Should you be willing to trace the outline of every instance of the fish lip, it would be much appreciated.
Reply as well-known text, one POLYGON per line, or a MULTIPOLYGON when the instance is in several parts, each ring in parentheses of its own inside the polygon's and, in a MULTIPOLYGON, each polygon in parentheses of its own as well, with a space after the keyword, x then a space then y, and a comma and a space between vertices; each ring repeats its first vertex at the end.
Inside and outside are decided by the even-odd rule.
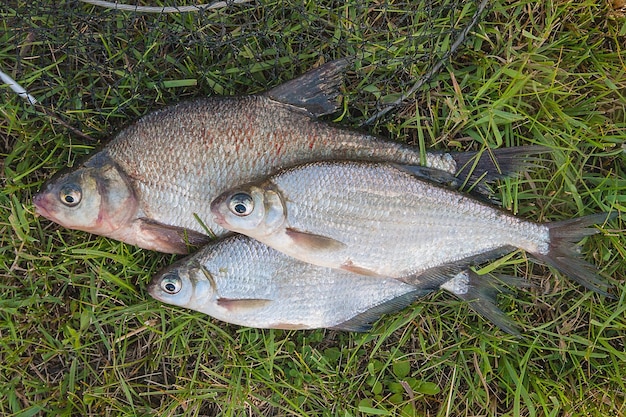
POLYGON ((46 197, 43 193, 37 193, 33 198, 33 202, 35 209, 36 213, 39 215, 49 219, 51 217, 51 213, 49 211, 46 207, 47 198, 46 197))
POLYGON ((157 282, 154 280, 153 280, 146 285, 146 290, 150 296, 151 296, 156 299, 160 299, 156 296, 156 292, 155 290, 157 287, 157 282))
POLYGON ((214 213, 213 218, 214 222, 223 227, 227 224, 226 223, 223 215, 219 213, 214 213))
POLYGON ((219 207, 224 200, 225 200, 225 196, 221 195, 216 198, 211 202, 210 207, 211 212, 213 215, 213 220, 219 225, 223 227, 224 227, 226 223, 225 220, 224 215, 220 212, 219 207))

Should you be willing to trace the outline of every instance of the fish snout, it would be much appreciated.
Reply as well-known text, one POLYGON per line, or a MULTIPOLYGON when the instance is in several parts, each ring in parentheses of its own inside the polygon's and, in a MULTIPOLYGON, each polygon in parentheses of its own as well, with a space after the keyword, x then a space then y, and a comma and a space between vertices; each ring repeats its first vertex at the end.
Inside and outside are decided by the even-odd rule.
POLYGON ((226 225, 225 217, 224 216, 220 209, 221 205, 225 199, 224 195, 218 197, 211 202, 210 209, 213 216, 213 220, 219 225, 223 227, 226 225))
POLYGON ((156 299, 157 298, 158 290, 157 292, 158 287, 158 284, 156 280, 152 280, 152 281, 148 283, 146 287, 146 291, 154 298, 156 299))
POLYGON ((36 213, 46 218, 50 218, 49 205, 49 201, 46 193, 41 192, 36 194, 33 198, 33 205, 34 203, 36 213))

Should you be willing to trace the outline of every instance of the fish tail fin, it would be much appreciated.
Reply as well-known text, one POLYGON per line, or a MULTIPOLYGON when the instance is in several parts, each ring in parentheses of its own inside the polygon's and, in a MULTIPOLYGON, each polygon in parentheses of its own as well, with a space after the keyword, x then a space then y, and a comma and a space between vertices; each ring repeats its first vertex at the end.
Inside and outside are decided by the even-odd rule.
POLYGON ((533 285, 521 278, 502 275, 497 279, 488 274, 483 275, 479 275, 468 269, 460 272, 450 280, 441 285, 441 288, 455 295, 466 302, 477 313, 505 332, 513 335, 520 336, 520 333, 514 321, 507 316, 503 311, 498 308, 496 298, 498 294, 505 291, 502 283, 517 287, 529 287, 533 285))
POLYGON ((580 257, 580 248, 575 244, 583 238, 598 233, 598 229, 592 226, 602 223, 615 217, 616 213, 609 214, 599 213, 578 218, 545 224, 549 229, 549 249, 547 254, 541 254, 533 253, 533 256, 548 265, 553 267, 585 287, 602 295, 612 298, 615 297, 607 292, 611 286, 609 282, 600 276, 597 268, 580 257))
POLYGON ((539 166, 542 158, 533 155, 551 152, 550 148, 537 145, 492 149, 476 152, 460 152, 451 154, 457 165, 457 169, 456 176, 463 182, 470 186, 485 181, 489 182, 498 179, 514 176, 522 172, 539 166))
POLYGON ((288 104, 305 109, 315 116, 320 116, 332 113, 338 110, 339 106, 337 98, 339 94, 341 84, 346 66, 352 61, 348 58, 343 58, 337 60, 331 61, 305 73, 297 78, 286 82, 264 93, 264 95, 282 103, 288 104))

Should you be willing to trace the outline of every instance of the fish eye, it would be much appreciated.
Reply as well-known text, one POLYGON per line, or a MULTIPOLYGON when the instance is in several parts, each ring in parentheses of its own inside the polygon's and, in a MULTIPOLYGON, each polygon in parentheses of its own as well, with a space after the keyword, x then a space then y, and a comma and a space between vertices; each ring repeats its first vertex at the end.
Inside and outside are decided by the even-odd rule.
POLYGON ((232 213, 238 216, 246 216, 250 214, 254 208, 254 204, 252 198, 249 194, 245 193, 237 193, 230 198, 229 204, 229 208, 232 213))
POLYGON ((175 294, 180 291, 182 287, 182 283, 179 277, 171 274, 164 277, 161 282, 161 289, 169 294, 175 294))
POLYGON ((82 196, 82 191, 80 187, 74 184, 67 184, 61 188, 59 193, 59 197, 62 203, 69 207, 73 207, 79 204, 81 200, 82 196))

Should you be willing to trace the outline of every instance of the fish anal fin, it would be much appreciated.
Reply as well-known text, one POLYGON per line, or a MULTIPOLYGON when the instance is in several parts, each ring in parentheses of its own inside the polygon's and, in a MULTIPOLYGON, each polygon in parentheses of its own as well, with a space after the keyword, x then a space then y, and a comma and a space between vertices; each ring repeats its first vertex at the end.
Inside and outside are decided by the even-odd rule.
POLYGON ((395 165, 400 169, 405 171, 418 178, 433 182, 437 184, 446 186, 457 189, 462 186, 462 182, 451 173, 435 168, 416 165, 395 165))
POLYGON ((356 315, 348 320, 336 325, 330 328, 338 330, 357 332, 364 332, 370 330, 373 322, 379 319, 382 315, 396 312, 405 308, 419 298, 424 296, 432 291, 414 290, 393 298, 371 308, 356 315))
POLYGON ((220 298, 216 301, 218 305, 230 311, 239 310, 255 309, 262 308, 268 304, 273 300, 263 299, 240 299, 220 298))
POLYGON ((185 254, 189 253, 190 247, 200 246, 209 242, 211 238, 204 234, 179 227, 167 225, 161 223, 147 218, 143 218, 138 221, 140 221, 139 228, 142 234, 147 237, 152 242, 151 249, 166 253, 185 254))
POLYGON ((308 329, 311 327, 307 325, 299 323, 292 323, 279 322, 271 324, 267 327, 271 329, 292 330, 301 330, 308 329))
POLYGON ((264 95, 282 103, 291 105, 305 109, 315 117, 335 112, 339 107, 337 96, 338 97, 344 71, 350 60, 346 58, 331 61, 305 73, 299 77, 284 83, 264 93, 264 95))
POLYGON ((436 185, 445 187, 449 189, 460 191, 468 191, 471 195, 480 200, 492 204, 499 203, 495 198, 491 189, 487 184, 480 182, 474 185, 470 190, 466 190, 463 181, 450 173, 436 168, 422 166, 408 165, 395 165, 399 168, 420 179, 427 181, 436 185))
POLYGON ((504 246, 483 253, 471 256, 446 264, 430 268, 424 271, 398 278, 396 278, 410 285, 420 288, 427 288, 433 290, 439 289, 441 285, 452 278, 459 273, 467 269, 470 265, 474 265, 493 260, 516 249, 510 246, 504 246))
POLYGON ((463 183, 471 187, 475 184, 485 181, 493 181, 497 179, 514 176, 540 165, 542 159, 532 155, 552 152, 550 148, 536 145, 522 146, 493 149, 487 149, 477 152, 468 152, 450 153, 457 165, 456 177, 463 183))
POLYGON ((471 270, 467 269, 456 274, 453 278, 441 285, 441 288, 453 294, 468 303, 469 307, 486 319, 505 332, 520 337, 520 333, 515 322, 497 307, 497 302, 496 298, 499 293, 505 292, 504 284, 517 287, 529 287, 533 285, 521 278, 512 276, 500 275, 497 279, 489 274, 479 275, 471 270))
POLYGON ((345 244, 334 239, 324 236, 301 231, 291 228, 286 228, 285 234, 290 238, 293 243, 299 247, 317 251, 336 250, 345 248, 345 244))

